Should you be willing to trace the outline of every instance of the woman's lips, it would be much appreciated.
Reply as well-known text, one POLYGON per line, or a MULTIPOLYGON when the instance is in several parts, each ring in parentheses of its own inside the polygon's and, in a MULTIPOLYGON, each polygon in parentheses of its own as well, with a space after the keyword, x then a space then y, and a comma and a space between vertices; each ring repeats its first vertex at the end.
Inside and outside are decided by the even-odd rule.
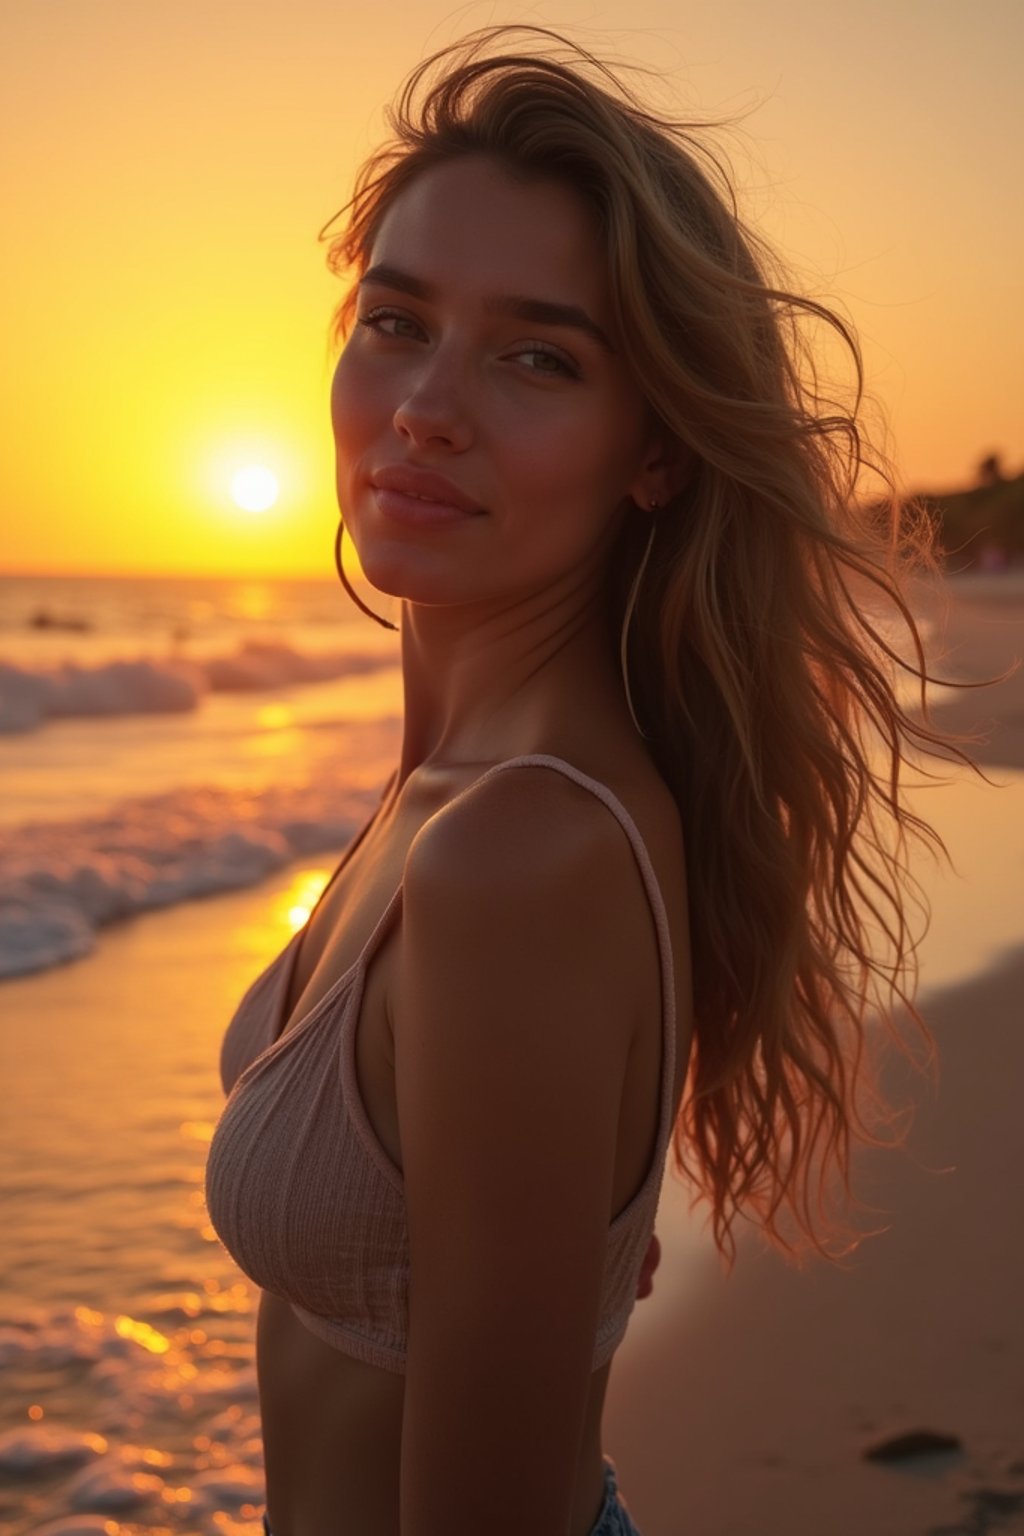
POLYGON ((428 500, 400 491, 374 486, 373 491, 381 515, 391 521, 414 526, 441 526, 467 521, 481 513, 464 511, 447 503, 428 500))

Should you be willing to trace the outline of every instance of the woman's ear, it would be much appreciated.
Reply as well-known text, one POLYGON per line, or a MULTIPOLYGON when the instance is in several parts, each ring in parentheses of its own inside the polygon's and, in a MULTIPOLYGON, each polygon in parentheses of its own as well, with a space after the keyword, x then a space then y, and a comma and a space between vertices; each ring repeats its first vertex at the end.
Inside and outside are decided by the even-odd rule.
POLYGON ((653 435, 641 470, 627 492, 638 506, 647 509, 654 503, 659 506, 663 505, 681 492, 688 482, 698 458, 690 448, 661 427, 653 435))

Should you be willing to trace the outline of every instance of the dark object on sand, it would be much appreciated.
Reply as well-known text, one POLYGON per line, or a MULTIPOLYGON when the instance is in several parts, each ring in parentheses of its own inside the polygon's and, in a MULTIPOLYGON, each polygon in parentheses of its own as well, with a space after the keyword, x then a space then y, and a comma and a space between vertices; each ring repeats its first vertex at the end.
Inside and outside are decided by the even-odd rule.
POLYGON ((863 1451, 863 1459, 881 1462, 898 1462, 938 1452, 961 1451, 963 1447, 959 1437, 926 1429, 916 1429, 880 1440, 863 1451))

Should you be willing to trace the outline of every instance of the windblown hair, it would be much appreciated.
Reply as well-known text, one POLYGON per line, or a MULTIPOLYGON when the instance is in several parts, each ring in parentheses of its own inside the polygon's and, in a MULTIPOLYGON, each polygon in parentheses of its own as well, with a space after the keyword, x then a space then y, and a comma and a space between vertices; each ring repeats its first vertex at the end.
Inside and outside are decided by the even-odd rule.
MULTIPOLYGON (((730 176, 709 143, 710 124, 659 118, 602 60, 544 27, 485 28, 418 65, 388 115, 393 137, 360 170, 343 232, 330 240, 328 267, 349 280, 365 271, 380 221, 399 194, 428 167, 460 156, 487 154, 514 176, 564 179, 597 215, 621 353, 654 412, 691 467, 685 487, 657 516, 656 535, 632 611, 629 668, 637 717, 682 814, 690 898, 695 1018, 693 1057, 672 1142, 677 1166, 710 1205, 714 1241, 727 1264, 735 1257, 734 1219, 741 1214, 799 1263, 811 1247, 830 1259, 849 1251, 860 1237, 841 1215, 851 1201, 851 1139, 877 1147, 899 1142, 908 1119, 880 1091, 881 1044, 888 1038, 915 1067, 935 1068, 934 1040, 913 1002, 918 966, 906 919, 907 832, 947 849, 938 833, 904 806, 899 785, 911 736, 932 756, 940 745, 980 773, 952 738, 911 720, 897 700, 897 667, 919 680, 924 721, 928 675, 921 636, 905 595, 911 574, 940 575, 933 527, 923 509, 897 491, 893 467, 865 445, 862 360, 852 327, 824 304, 790 291, 779 259, 740 218, 730 176), (846 407, 822 396, 805 322, 820 322, 854 360, 857 398, 846 407), (908 629, 918 666, 899 657, 877 604, 892 604, 908 629), (530 52, 488 52, 490 43, 529 33, 530 52), (878 476, 886 493, 870 502, 858 493, 866 470, 878 476), (896 1023, 895 997, 905 1005, 913 1046, 896 1023)), ((647 526, 627 517, 610 565, 609 642, 615 646, 647 526)), ((344 340, 355 317, 355 281, 333 317, 332 340, 344 340)))

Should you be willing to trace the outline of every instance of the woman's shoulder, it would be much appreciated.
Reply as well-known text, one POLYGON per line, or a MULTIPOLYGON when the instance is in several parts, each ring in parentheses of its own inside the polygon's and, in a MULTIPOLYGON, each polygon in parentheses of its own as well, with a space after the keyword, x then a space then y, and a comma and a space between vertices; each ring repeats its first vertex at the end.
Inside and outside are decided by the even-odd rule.
POLYGON ((546 754, 530 754, 493 765, 430 817, 410 845, 406 863, 406 881, 470 885, 485 881, 492 889, 496 879, 514 891, 519 882, 534 883, 589 864, 599 864, 621 846, 612 819, 593 792, 559 766, 566 760, 546 754))
POLYGON ((492 882, 496 877, 509 882, 555 876, 561 867, 599 874, 603 865, 614 879, 632 859, 621 829, 624 818, 639 827, 644 842, 644 825, 657 828, 672 805, 670 792, 652 765, 565 757, 555 752, 535 751, 493 764, 427 819, 408 850, 406 877, 492 882))
POLYGON ((427 819, 409 848, 403 876, 405 925, 431 934, 431 942, 446 950, 470 932, 481 936, 497 967, 545 939, 567 953, 582 940, 595 971, 607 966, 608 980, 636 979, 635 969, 646 952, 651 906, 662 907, 666 890, 673 901, 677 814, 668 789, 652 767, 646 781, 639 773, 610 772, 608 763, 572 761, 551 753, 531 753, 492 767, 427 819))
POLYGON ((511 760, 473 782, 425 823, 408 851, 403 882, 402 943, 392 999, 397 1035, 408 1049, 424 1027, 432 1040, 440 1029, 459 1030, 458 1010, 467 1008, 474 1018, 486 998, 490 1032, 502 1037, 501 1017, 515 1018, 521 1041, 526 1016, 537 1026, 537 1050, 556 1028, 567 1049, 575 1031, 582 1031, 579 1046, 598 1028, 607 1044, 607 1071, 618 1083, 635 1025, 635 1001, 643 974, 646 915, 642 902, 622 898, 639 877, 635 857, 614 816, 582 785, 561 771, 543 772, 531 756, 530 761, 511 760))

